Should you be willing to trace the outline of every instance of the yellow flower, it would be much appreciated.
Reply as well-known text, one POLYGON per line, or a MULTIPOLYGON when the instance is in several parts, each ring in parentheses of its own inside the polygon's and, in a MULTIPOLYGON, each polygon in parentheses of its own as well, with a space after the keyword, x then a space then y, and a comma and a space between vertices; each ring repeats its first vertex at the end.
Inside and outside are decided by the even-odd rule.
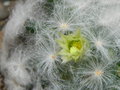
POLYGON ((88 48, 89 44, 88 46, 88 41, 81 35, 80 30, 78 30, 74 33, 69 35, 64 35, 62 34, 60 39, 58 40, 57 41, 61 48, 61 52, 60 50, 59 55, 61 55, 63 60, 63 62, 67 62, 72 60, 76 61, 83 56, 88 48))

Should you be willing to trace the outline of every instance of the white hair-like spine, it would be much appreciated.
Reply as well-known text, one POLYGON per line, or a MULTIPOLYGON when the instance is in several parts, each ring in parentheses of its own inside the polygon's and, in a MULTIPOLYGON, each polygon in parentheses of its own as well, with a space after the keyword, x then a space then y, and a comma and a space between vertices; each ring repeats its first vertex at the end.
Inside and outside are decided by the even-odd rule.
MULTIPOLYGON (((41 0, 24 0, 26 1, 21 0, 23 1, 18 1, 15 6, 10 17, 9 16, 9 20, 4 28, 4 36, 2 52, 0 64, 1 66, 1 70, 3 73, 5 77, 5 83, 7 87, 7 90, 24 90, 28 89, 26 87, 27 85, 32 83, 32 80, 30 74, 27 69, 28 68, 26 64, 29 59, 30 59, 31 55, 28 54, 29 52, 25 47, 18 43, 16 43, 16 40, 20 34, 21 35, 25 30, 25 22, 33 17, 34 17, 32 12, 36 12, 34 10, 35 7, 39 7, 39 9, 41 9, 40 6, 37 6, 37 3, 43 3, 43 1, 41 0)), ((42 15, 42 12, 41 13, 42 15)))

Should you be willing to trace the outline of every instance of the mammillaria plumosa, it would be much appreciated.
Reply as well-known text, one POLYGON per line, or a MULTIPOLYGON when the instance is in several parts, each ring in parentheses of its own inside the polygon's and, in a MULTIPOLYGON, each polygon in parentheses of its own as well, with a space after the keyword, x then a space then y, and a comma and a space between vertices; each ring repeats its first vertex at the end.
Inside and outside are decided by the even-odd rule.
POLYGON ((119 1, 115 0, 27 0, 25 1, 20 1, 16 6, 8 22, 5 27, 5 34, 2 53, 1 58, 1 71, 3 72, 8 90, 120 90, 120 5, 119 1))

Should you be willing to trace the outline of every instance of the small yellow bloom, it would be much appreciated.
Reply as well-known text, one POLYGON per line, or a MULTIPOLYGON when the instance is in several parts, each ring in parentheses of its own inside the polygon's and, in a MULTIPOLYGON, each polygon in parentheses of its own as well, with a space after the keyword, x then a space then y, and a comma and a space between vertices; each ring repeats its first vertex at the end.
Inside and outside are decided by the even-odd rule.
POLYGON ((78 59, 84 55, 89 45, 88 44, 87 40, 81 35, 80 30, 78 30, 74 33, 69 35, 61 35, 61 37, 58 41, 57 39, 59 46, 60 44, 61 50, 59 53, 60 56, 61 54, 63 61, 63 62, 67 62, 71 60, 77 61, 78 59))

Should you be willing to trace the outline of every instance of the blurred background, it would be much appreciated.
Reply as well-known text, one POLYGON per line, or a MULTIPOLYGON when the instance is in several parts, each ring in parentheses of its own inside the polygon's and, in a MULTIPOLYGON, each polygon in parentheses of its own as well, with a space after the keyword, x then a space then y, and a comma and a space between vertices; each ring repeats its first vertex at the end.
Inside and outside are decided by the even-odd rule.
MULTIPOLYGON (((15 4, 15 1, 17 0, 0 0, 0 48, 1 50, 1 45, 3 38, 3 32, 2 31, 4 26, 8 20, 8 18, 15 4)), ((0 72, 0 90, 6 90, 4 83, 4 79, 3 74, 2 76, 0 72)))
POLYGON ((0 0, 0 31, 1 31, 7 21, 11 11, 15 4, 15 1, 17 0, 0 0))

